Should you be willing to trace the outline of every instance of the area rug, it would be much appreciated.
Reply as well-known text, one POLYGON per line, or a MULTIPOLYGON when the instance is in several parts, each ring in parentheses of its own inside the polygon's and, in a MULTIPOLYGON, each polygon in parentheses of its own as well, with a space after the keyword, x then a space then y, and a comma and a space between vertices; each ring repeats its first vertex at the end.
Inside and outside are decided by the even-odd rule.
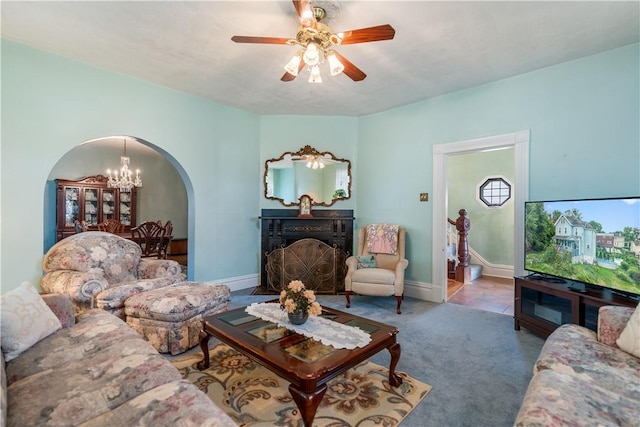
MULTIPOLYGON (((240 426, 303 426, 297 407, 288 392, 289 383, 235 350, 223 344, 210 349, 210 368, 200 372, 195 365, 203 358, 198 353, 172 362, 183 376, 201 389, 240 426)), ((394 426, 399 424, 431 390, 430 386, 412 378, 405 373, 397 371, 404 381, 400 387, 391 387, 388 381, 388 369, 370 362, 364 362, 330 381, 325 395, 316 414, 313 425, 318 427, 335 426, 347 427, 354 426, 364 427, 377 425, 394 426)))

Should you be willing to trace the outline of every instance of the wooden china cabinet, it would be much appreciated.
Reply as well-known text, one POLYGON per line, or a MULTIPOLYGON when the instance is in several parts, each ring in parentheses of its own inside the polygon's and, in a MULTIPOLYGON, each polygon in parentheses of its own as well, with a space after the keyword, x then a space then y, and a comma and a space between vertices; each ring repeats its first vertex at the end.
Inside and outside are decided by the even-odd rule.
POLYGON ((107 177, 100 175, 87 177, 76 181, 71 180, 57 179, 57 241, 76 233, 74 222, 76 220, 85 222, 89 230, 97 231, 97 225, 108 219, 115 219, 124 224, 126 233, 136 225, 136 187, 129 192, 122 192, 118 189, 107 187, 107 177))

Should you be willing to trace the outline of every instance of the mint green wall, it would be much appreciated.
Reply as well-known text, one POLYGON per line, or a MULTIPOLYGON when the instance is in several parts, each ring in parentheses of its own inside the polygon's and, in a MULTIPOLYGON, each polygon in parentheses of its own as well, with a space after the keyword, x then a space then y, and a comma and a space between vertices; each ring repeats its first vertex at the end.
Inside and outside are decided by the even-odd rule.
POLYGON ((514 148, 504 150, 468 153, 450 156, 448 163, 448 185, 447 189, 448 201, 448 218, 455 220, 459 217, 458 211, 462 208, 466 209, 467 215, 471 222, 471 229, 468 235, 469 246, 488 262, 492 264, 514 266, 514 202, 512 198, 499 208, 489 208, 477 200, 476 196, 478 192, 477 187, 483 183, 487 177, 502 176, 513 185, 511 190, 515 191, 514 154, 514 148))
POLYGON ((354 193, 358 208, 356 214, 360 222, 393 221, 407 226, 407 255, 410 261, 406 279, 429 283, 432 276, 432 204, 418 202, 420 192, 432 192, 432 146, 527 129, 531 129, 529 193, 530 199, 548 199, 640 195, 639 66, 639 43, 511 78, 427 100, 359 119, 357 189, 354 193))
POLYGON ((295 200, 295 172, 294 168, 273 169, 274 191, 274 197, 280 198, 286 201, 295 200))
POLYGON ((43 241, 43 201, 47 176, 57 161, 70 150, 88 139, 123 134, 142 138, 163 152, 184 178, 189 198, 190 277, 205 280, 258 273, 260 208, 283 208, 280 203, 263 198, 262 178, 265 160, 308 145, 352 161, 352 199, 335 203, 335 209, 354 209, 357 226, 376 221, 395 221, 407 227, 408 281, 431 282, 432 204, 419 202, 419 192, 432 192, 432 145, 530 129, 530 199, 640 195, 639 66, 639 44, 633 45, 365 117, 311 116, 258 116, 3 40, 2 49, 1 244, 0 248, 2 291, 16 287, 21 280, 39 281, 43 241))
POLYGON ((295 162, 294 167, 297 185, 295 199, 297 199, 304 194, 308 194, 313 200, 324 200, 324 189, 322 177, 323 175, 323 170, 314 170, 306 167, 305 163, 295 162))
POLYGON ((239 110, 214 104, 209 101, 30 48, 2 39, 2 55, 1 262, 1 291, 14 288, 23 280, 39 283, 43 250, 43 202, 47 177, 58 160, 74 147, 90 139, 114 135, 133 135, 151 143, 169 159, 183 177, 189 198, 189 276, 196 280, 209 280, 257 273, 259 235, 256 220, 260 195, 260 174, 259 117, 239 110))

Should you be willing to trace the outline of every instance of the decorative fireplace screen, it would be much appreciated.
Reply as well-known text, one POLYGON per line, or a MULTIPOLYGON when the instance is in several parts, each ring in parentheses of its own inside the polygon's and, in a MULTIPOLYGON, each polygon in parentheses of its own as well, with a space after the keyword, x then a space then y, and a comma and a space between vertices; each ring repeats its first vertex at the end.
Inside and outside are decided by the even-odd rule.
POLYGON ((344 277, 346 273, 346 252, 336 247, 332 247, 316 239, 306 238, 297 241, 286 247, 275 249, 268 254, 266 267, 268 291, 278 294, 290 281, 297 280, 302 281, 307 289, 311 289, 318 294, 336 294, 344 291, 344 277))

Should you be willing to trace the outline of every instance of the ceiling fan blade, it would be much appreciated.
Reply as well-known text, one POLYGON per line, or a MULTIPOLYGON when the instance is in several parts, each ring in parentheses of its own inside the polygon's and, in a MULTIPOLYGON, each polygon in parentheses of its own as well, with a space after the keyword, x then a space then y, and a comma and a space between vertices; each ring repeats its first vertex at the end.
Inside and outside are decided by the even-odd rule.
POLYGON ((287 41, 291 39, 287 38, 269 37, 250 36, 234 36, 230 39, 237 43, 249 43, 272 44, 287 44, 287 41))
POLYGON ((286 71, 282 77, 281 76, 281 81, 286 82, 292 81, 297 77, 287 72, 286 71))
POLYGON ((352 63, 343 56, 337 52, 335 52, 337 59, 343 64, 344 68, 343 73, 354 81, 361 81, 366 78, 366 74, 352 63))
MULTIPOLYGON (((286 73, 282 76, 281 81, 288 82, 288 81, 292 81, 297 77, 292 74, 288 72, 284 72, 286 73)), ((300 63, 298 66, 298 75, 304 69, 305 65, 304 61, 300 61, 300 63)))
POLYGON ((378 26, 359 29, 338 33, 338 35, 342 34, 342 40, 341 45, 344 45, 369 42, 387 40, 394 39, 395 31, 392 26, 387 24, 378 26))
POLYGON ((303 28, 311 27, 316 28, 316 19, 311 0, 292 0, 298 17, 303 28))

